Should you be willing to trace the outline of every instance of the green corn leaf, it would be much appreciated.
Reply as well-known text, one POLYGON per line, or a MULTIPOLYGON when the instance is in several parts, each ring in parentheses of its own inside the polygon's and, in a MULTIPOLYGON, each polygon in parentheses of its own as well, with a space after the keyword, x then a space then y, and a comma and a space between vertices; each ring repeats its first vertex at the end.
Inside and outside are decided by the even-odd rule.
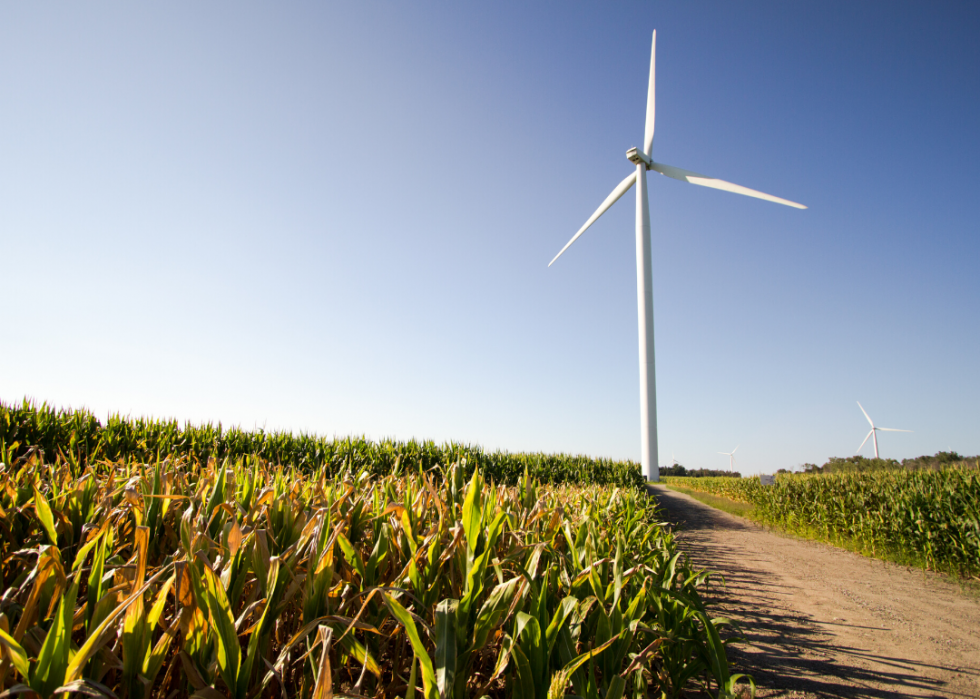
MULTIPOLYGON (((95 555, 88 579, 87 592, 86 623, 85 627, 87 632, 94 626, 98 626, 102 621, 95 616, 97 606, 104 593, 103 584, 104 565, 106 557, 107 542, 110 536, 110 532, 105 532, 96 538, 98 544, 95 550, 95 555)), ((76 563, 84 559, 81 555, 76 559, 76 563)))
POLYGON ((254 543, 252 547, 252 569, 255 574, 260 587, 260 591, 263 596, 268 595, 267 584, 270 575, 269 568, 269 562, 272 558, 268 546, 268 538, 265 529, 256 529, 254 537, 254 543))
POLYGON ((408 508, 402 508, 400 520, 412 555, 414 556, 417 550, 417 543, 408 508))
POLYGON ((545 693, 548 673, 548 659, 542 641, 540 625, 535 617, 523 612, 517 612, 515 619, 515 629, 514 636, 529 665, 532 680, 536 697, 545 693))
POLYGON ((561 602, 546 630, 546 646, 548 654, 550 655, 557 641, 560 631, 575 610, 578 600, 573 596, 567 596, 561 602))
POLYGON ((534 674, 529 660, 526 654, 521 649, 519 644, 515 643, 512 647, 511 654, 514 660, 514 670, 515 680, 513 688, 513 699, 538 699, 535 691, 534 674))
POLYGON ((695 614, 701 622, 707 637, 704 644, 707 650, 713 676, 720 687, 726 687, 730 681, 730 672, 725 647, 715 626, 703 611, 697 610, 695 614))
POLYGON ((524 587, 525 583, 523 577, 517 577, 496 586, 482 606, 479 612, 474 627, 473 640, 471 646, 472 650, 480 649, 485 645, 490 633, 503 619, 518 592, 524 587))
POLYGON ((376 583, 376 572, 378 568, 387 558, 389 542, 390 530, 386 524, 382 527, 379 535, 377 538, 371 554, 365 568, 366 575, 365 576, 366 584, 373 587, 376 583))
POLYGON ((524 566, 524 570, 532 577, 536 574, 538 565, 545 548, 545 544, 541 543, 534 546, 524 566))
POLYGON ((671 677, 672 684, 677 687, 683 687, 692 679, 703 673, 709 672, 710 668, 708 668, 703 659, 699 657, 690 661, 676 675, 671 677))
POLYGON ((633 599, 630 603, 624 615, 625 619, 629 621, 639 620, 642 617, 645 610, 646 589, 645 584, 635 595, 633 599))
POLYGON ((21 645, 11 636, 0 628, 0 645, 3 649, 2 657, 7 658, 26 682, 29 678, 29 666, 27 654, 21 645))
POLYGON ((622 550, 621 545, 617 542, 616 552, 613 567, 613 584, 614 588, 613 597, 613 605, 617 607, 621 596, 623 585, 622 550))
POLYGON ((582 558, 581 546, 577 544, 576 539, 571 529, 571 522, 566 519, 561 526, 561 531, 567 543, 572 560, 573 565, 570 573, 577 576, 583 566, 581 562, 582 558))
POLYGON ((438 690, 441 696, 445 699, 451 696, 455 682, 458 644, 456 622, 456 612, 459 601, 446 599, 439 602, 435 611, 435 639, 436 643, 434 668, 438 690))
POLYGON ((603 699, 621 699, 625 689, 626 681, 621 675, 614 675, 609 683, 609 686, 603 699))
POLYGON ((51 545, 56 546, 59 544, 52 511, 48 502, 44 495, 34 486, 34 496, 35 510, 49 541, 51 545))
POLYGON ((366 647, 351 634, 347 634, 341 638, 338 642, 344 650, 347 653, 363 665, 370 672, 378 678, 381 678, 382 670, 376 660, 366 647))
MULTIPOLYGON (((210 523, 213 514, 218 505, 224 502, 226 498, 225 493, 225 488, 227 468, 227 462, 220 464, 216 464, 217 477, 205 508, 205 516, 210 523)), ((214 535, 217 522, 213 522, 211 534, 214 535)))
POLYGON ((43 696, 49 696, 59 687, 64 684, 70 657, 71 631, 78 586, 77 581, 74 581, 59 602, 58 608, 41 649, 31 677, 30 686, 43 696))
POLYGON ((234 691, 237 686, 237 680, 240 668, 240 648, 237 637, 235 623, 225 591, 219 578, 211 569, 203 565, 203 579, 206 592, 208 609, 216 631, 218 668, 227 686, 234 691))
POLYGON ((568 663, 557 673, 552 676, 551 682, 547 694, 548 699, 560 699, 564 696, 565 688, 573 675, 581 666, 601 653, 605 650, 618 638, 616 636, 591 650, 581 654, 568 663))
MULTIPOLYGON (((148 686, 152 687, 166 657, 169 649, 170 644, 176 633, 176 628, 172 628, 172 632, 165 632, 160 638, 152 650, 148 652, 146 659, 144 663, 143 674, 148 686)), ((175 627, 179 622, 179 617, 175 622, 175 627)))
POLYGON ((494 518, 487 529, 486 549, 492 549, 495 545, 497 539, 502 532, 504 523, 507 521, 507 512, 499 512, 494 518))
POLYGON ((71 569, 74 573, 82 564, 91 550, 100 543, 107 527, 107 523, 104 523, 98 532, 87 541, 79 550, 73 563, 71 569))
POLYGON ((438 687, 432 662, 419 635, 416 625, 412 617, 404 607, 385 592, 384 597, 386 605, 396 619, 403 627, 421 667, 425 699, 440 699, 438 687))
POLYGON ((357 572, 363 586, 366 575, 363 562, 360 554, 356 551, 351 543, 343 533, 338 533, 337 541, 341 548, 345 559, 357 572))
POLYGON ((246 696, 248 688, 264 636, 267 635, 271 620, 275 617, 279 600, 277 592, 283 587, 279 584, 280 564, 280 557, 272 557, 268 564, 268 579, 266 583, 266 588, 269 592, 265 607, 258 623, 253 631, 249 640, 246 659, 239 675, 235 693, 239 699, 246 696))
POLYGON ((414 591, 420 595, 424 593, 425 589, 425 585, 417 567, 415 558, 413 557, 410 561, 409 565, 408 576, 414 591))
POLYGON ((756 686, 752 676, 742 673, 731 675, 727 684, 722 689, 731 696, 739 696, 737 692, 737 685, 739 681, 744 680, 750 685, 750 696, 755 696, 756 686))
POLYGON ((491 677, 491 681, 495 680, 505 672, 509 664, 515 642, 511 636, 505 634, 503 639, 495 666, 493 675, 491 677))
POLYGON ((151 653, 150 646, 150 637, 157 625, 166 605, 167 600, 167 596, 176 579, 176 576, 171 576, 163 585, 157 595, 157 597, 146 618, 146 625, 145 652, 141 669, 144 674, 148 671, 151 653))
MULTIPOLYGON (((138 674, 143 668, 144 661, 149 649, 150 640, 147 627, 147 620, 144 610, 144 600, 141 594, 134 602, 128 610, 124 618, 121 640, 123 660, 122 675, 122 683, 128 696, 140 697, 142 690, 138 674)), ((137 571, 133 584, 138 587, 142 585, 145 573, 149 531, 147 527, 139 526, 135 532, 135 546, 137 553, 137 571)))
POLYGON ((483 515, 482 496, 479 469, 475 468, 473 473, 462 508, 462 524, 467 543, 467 548, 470 556, 475 554, 479 536, 482 531, 482 519, 483 515))
POLYGON ((405 699, 415 699, 416 686, 417 680, 417 672, 418 662, 417 658, 413 656, 410 675, 407 689, 405 699))
POLYGON ((467 575, 464 590, 464 594, 459 604, 459 610, 463 620, 461 626, 468 627, 471 612, 483 589, 483 582, 488 562, 493 551, 488 549, 476 557, 467 575))

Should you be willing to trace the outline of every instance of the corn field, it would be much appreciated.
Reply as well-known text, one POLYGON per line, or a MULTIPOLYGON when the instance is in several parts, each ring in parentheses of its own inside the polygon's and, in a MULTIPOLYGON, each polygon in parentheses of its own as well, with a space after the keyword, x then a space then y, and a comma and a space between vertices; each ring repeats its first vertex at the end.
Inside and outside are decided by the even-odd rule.
POLYGON ((830 541, 850 540, 859 544, 871 554, 896 553, 918 559, 929 568, 967 576, 980 574, 980 466, 961 464, 934 470, 890 470, 821 474, 779 474, 773 486, 761 486, 758 478, 664 478, 663 483, 723 496, 753 505, 753 516, 766 523, 815 534, 830 541))
POLYGON ((740 502, 751 504, 755 504, 762 487, 758 478, 754 477, 741 478, 723 477, 700 477, 696 478, 679 476, 665 476, 660 479, 661 483, 668 486, 674 486, 725 497, 740 502))
POLYGON ((355 437, 329 439, 315 435, 243 430, 236 427, 225 429, 219 424, 181 425, 175 420, 132 419, 112 414, 104 424, 87 410, 56 409, 24 400, 20 406, 0 403, 0 461, 7 463, 20 456, 39 451, 49 459, 61 456, 79 476, 84 462, 124 459, 141 463, 153 462, 166 457, 182 457, 205 464, 208 460, 257 456, 276 464, 291 466, 309 473, 325 471, 328 475, 344 469, 367 469, 374 475, 385 475, 403 470, 428 470, 440 464, 466 463, 469 470, 479 468, 485 477, 500 483, 515 484, 526 471, 544 483, 574 483, 639 487, 645 483, 639 464, 560 454, 487 452, 478 447, 453 443, 440 446, 431 441, 373 441, 355 437))
POLYGON ((330 473, 272 464, 257 456, 202 462, 179 454, 144 464, 132 459, 81 461, 62 455, 47 461, 38 449, 0 465, 0 690, 28 697, 81 695, 139 699, 181 697, 252 699, 258 697, 553 698, 570 692, 587 699, 691 696, 691 691, 729 697, 743 678, 731 674, 719 630, 728 622, 710 617, 699 596, 710 576, 690 568, 648 497, 637 488, 543 484, 527 473, 512 486, 495 483, 462 462, 379 476, 366 467, 341 466, 330 473))

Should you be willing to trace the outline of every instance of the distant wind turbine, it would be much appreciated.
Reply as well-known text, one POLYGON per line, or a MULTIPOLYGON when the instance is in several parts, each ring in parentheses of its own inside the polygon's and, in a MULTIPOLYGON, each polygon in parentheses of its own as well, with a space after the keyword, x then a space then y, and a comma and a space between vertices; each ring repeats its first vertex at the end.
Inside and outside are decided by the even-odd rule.
POLYGON ((734 472, 734 454, 738 447, 737 445, 736 448, 732 450, 734 451, 729 453, 725 452, 718 452, 721 454, 730 456, 730 472, 734 472))
POLYGON ((647 192, 646 173, 650 169, 673 179, 757 198, 801 209, 808 208, 800 204, 731 183, 653 161, 651 155, 655 118, 655 57, 656 31, 653 31, 644 141, 642 150, 635 147, 628 150, 626 156, 635 166, 635 170, 620 183, 550 263, 549 267, 606 211, 636 183, 636 244, 640 386, 641 463, 649 481, 659 481, 656 405, 652 276, 649 209, 647 192))
POLYGON ((876 431, 882 431, 905 432, 909 433, 913 431, 910 430, 876 427, 871 418, 863 408, 859 402, 857 402, 859 407, 871 425, 871 430, 862 442, 855 454, 859 453, 869 438, 873 438, 875 457, 877 460, 879 457, 877 436, 876 431))

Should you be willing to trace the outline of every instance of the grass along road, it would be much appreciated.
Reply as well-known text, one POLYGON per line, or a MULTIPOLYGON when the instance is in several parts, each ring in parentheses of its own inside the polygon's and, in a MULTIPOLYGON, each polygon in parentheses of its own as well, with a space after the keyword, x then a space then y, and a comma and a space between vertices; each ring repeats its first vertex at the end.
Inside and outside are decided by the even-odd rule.
POLYGON ((717 585, 711 598, 713 611, 740 624, 748 644, 735 647, 730 654, 736 671, 753 673, 763 697, 980 697, 980 596, 943 576, 871 559, 821 543, 775 534, 745 519, 718 510, 663 486, 651 486, 652 493, 666 510, 669 519, 680 526, 679 542, 696 566, 721 572, 728 585, 717 585))

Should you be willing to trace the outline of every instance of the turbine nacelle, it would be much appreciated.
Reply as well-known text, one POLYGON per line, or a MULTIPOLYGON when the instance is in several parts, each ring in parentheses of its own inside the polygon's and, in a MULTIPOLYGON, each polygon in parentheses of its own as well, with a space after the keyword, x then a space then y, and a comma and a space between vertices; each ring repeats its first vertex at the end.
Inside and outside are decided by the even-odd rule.
POLYGON ((646 167, 647 170, 653 169, 653 162, 651 158, 635 147, 631 147, 626 153, 627 159, 636 165, 643 163, 646 167))

